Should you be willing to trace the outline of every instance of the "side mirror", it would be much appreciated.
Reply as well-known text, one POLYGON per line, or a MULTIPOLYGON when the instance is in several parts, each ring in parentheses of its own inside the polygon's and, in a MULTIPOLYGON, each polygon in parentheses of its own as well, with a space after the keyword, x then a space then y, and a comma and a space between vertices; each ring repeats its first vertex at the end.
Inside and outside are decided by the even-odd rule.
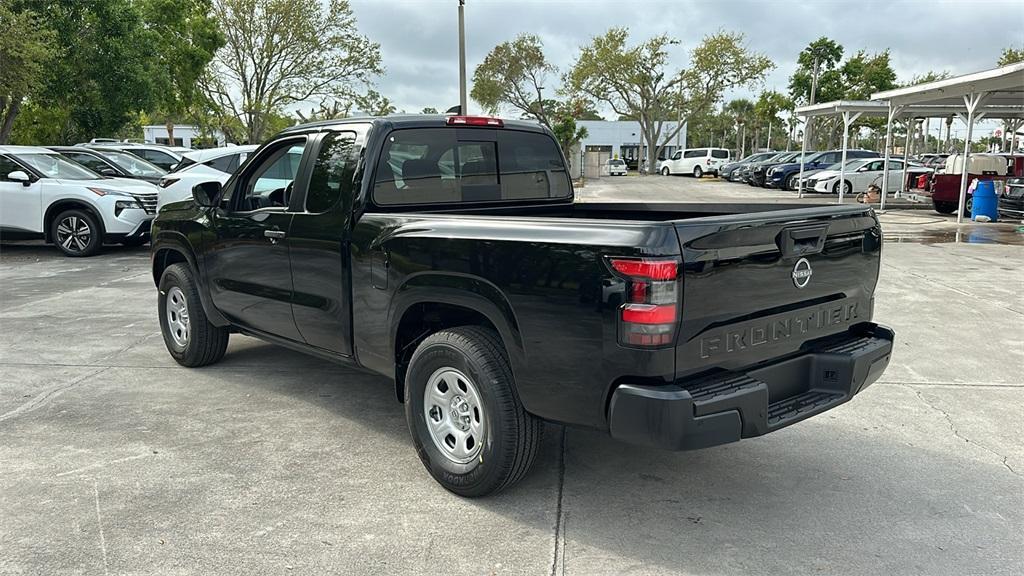
POLYGON ((7 180, 21 182, 23 186, 29 186, 31 183, 31 178, 26 172, 19 170, 11 172, 7 176, 7 180))
POLYGON ((209 181, 196 184, 193 186, 192 191, 193 197, 196 204, 203 207, 215 207, 219 203, 222 186, 220 182, 216 181, 209 181))
POLYGON ((106 176, 116 176, 119 174, 114 169, 108 166, 104 166, 99 169, 99 174, 106 176))

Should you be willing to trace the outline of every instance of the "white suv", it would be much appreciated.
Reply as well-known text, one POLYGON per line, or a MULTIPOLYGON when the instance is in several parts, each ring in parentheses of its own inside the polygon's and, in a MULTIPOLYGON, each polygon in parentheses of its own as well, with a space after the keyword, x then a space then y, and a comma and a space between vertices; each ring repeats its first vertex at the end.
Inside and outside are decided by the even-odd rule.
POLYGON ((678 151, 671 158, 661 163, 660 171, 662 175, 680 174, 687 175, 692 175, 699 178, 706 174, 712 174, 716 177, 721 167, 730 162, 730 151, 722 148, 697 148, 678 151))
POLYGON ((158 209, 169 203, 192 198, 192 189, 194 185, 202 182, 213 181, 225 182, 258 146, 254 145, 244 145, 192 151, 184 154, 182 159, 175 169, 161 178, 158 184, 160 188, 159 194, 158 209))
POLYGON ((150 225, 156 211, 156 186, 142 181, 101 176, 51 150, 39 147, 13 146, 0 146, 0 237, 13 240, 41 238, 56 245, 68 256, 89 256, 97 253, 105 242, 139 246, 148 240, 150 225))

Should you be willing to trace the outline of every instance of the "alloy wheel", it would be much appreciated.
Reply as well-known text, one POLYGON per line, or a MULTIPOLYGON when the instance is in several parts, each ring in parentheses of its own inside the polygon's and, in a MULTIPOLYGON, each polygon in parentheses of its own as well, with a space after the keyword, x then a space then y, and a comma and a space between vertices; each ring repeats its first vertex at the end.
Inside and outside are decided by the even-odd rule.
POLYGON ((92 236, 92 230, 87 221, 83 218, 76 216, 68 216, 59 222, 56 230, 57 234, 57 242, 66 250, 70 252, 82 252, 89 246, 92 236))

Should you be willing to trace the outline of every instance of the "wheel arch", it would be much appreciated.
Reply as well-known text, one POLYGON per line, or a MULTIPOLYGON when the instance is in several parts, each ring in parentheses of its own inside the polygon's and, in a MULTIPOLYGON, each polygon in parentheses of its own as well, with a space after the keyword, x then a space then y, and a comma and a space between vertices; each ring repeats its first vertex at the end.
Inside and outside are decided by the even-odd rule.
POLYGON ((106 233, 105 224, 102 215, 94 206, 83 200, 77 199, 62 199, 54 202, 49 205, 43 215, 43 220, 44 240, 48 243, 53 243, 52 228, 53 220, 62 212, 68 210, 76 209, 85 211, 89 213, 95 218, 100 229, 100 238, 102 239, 106 233))
POLYGON ((388 355, 395 363, 395 393, 400 402, 404 400, 405 374, 413 352, 420 341, 437 331, 464 325, 477 325, 489 328, 496 332, 508 357, 514 375, 524 359, 523 341, 518 322, 509 301, 497 286, 481 278, 465 275, 426 273, 411 278, 396 291, 389 316, 390 324, 388 355))
POLYGON ((159 287, 161 277, 166 268, 176 263, 182 263, 187 264, 194 274, 199 288, 200 301, 210 323, 219 327, 229 326, 229 322, 216 308, 213 304, 205 280, 201 277, 201 273, 196 256, 185 238, 176 233, 161 231, 151 242, 151 271, 155 287, 159 287))

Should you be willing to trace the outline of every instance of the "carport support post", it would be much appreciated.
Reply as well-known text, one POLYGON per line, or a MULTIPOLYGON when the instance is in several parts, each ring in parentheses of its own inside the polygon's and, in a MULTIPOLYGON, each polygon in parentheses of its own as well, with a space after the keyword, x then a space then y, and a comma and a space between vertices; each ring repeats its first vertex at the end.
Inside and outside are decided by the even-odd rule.
POLYGON ((840 177, 838 182, 839 194, 838 202, 842 204, 844 199, 845 185, 845 167, 847 159, 847 155, 849 131, 850 125, 858 119, 862 114, 862 112, 843 111, 842 115, 844 126, 844 130, 842 142, 842 152, 840 170, 840 177))
POLYGON ((963 220, 963 214, 966 202, 966 195, 968 183, 969 162, 971 145, 973 133, 973 126, 975 119, 974 113, 979 104, 986 93, 979 92, 964 95, 963 97, 967 113, 966 121, 967 127, 967 131, 964 145, 963 164, 959 198, 958 203, 957 225, 962 224, 963 220))
POLYGON ((914 118, 908 117, 906 122, 907 126, 907 132, 904 150, 903 159, 902 183, 900 185, 897 190, 896 196, 898 197, 902 195, 903 188, 906 186, 907 174, 909 159, 909 150, 911 134, 911 128, 915 120, 914 118))
POLYGON ((890 101, 887 118, 883 173, 883 178, 881 198, 880 211, 884 211, 888 186, 889 168, 891 155, 892 141, 892 125, 893 121, 903 107, 899 106, 893 106, 890 101))
MULTIPOLYGON (((808 139, 808 130, 810 117, 804 117, 804 129, 802 132, 802 138, 800 160, 800 168, 797 185, 798 193, 798 198, 803 198, 803 182, 805 162, 805 156, 808 139)), ((783 182, 781 186, 785 187, 785 182, 783 182)))

